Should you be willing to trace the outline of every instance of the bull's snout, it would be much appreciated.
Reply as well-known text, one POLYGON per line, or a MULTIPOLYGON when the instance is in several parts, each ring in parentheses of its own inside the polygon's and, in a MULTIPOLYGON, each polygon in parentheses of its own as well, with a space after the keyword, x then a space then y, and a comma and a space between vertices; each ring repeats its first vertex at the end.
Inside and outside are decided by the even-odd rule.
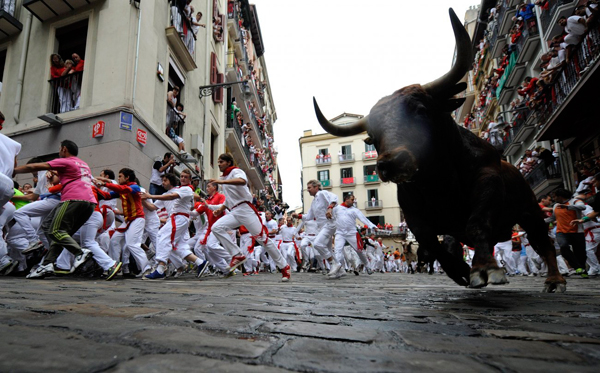
POLYGON ((400 183, 410 181, 417 171, 418 167, 415 157, 410 151, 403 150, 390 153, 384 154, 378 159, 377 166, 380 178, 385 182, 390 181, 396 183, 400 183))

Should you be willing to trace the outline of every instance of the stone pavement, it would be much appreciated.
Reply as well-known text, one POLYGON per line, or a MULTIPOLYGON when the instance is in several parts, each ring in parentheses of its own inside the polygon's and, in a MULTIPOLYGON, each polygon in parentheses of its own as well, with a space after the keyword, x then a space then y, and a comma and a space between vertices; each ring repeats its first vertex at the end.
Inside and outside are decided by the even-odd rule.
POLYGON ((0 372, 160 372, 189 370, 203 372, 277 372, 283 371, 370 372, 597 372, 600 361, 600 279, 568 278, 567 292, 563 294, 542 294, 543 278, 513 277, 510 284, 478 290, 459 287, 444 275, 400 274, 349 275, 339 280, 328 280, 321 274, 293 274, 291 283, 281 284, 279 275, 237 276, 227 280, 212 278, 197 280, 189 275, 178 280, 150 281, 116 279, 111 282, 91 279, 51 278, 39 281, 5 277, 0 278, 0 372))

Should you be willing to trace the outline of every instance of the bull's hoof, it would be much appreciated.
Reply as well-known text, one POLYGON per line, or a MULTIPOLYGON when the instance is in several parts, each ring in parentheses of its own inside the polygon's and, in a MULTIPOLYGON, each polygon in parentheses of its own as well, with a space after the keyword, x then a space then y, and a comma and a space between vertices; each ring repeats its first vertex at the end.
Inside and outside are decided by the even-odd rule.
POLYGON ((487 273, 488 275, 488 282, 494 285, 508 284, 509 282, 503 269, 495 268, 491 269, 488 269, 487 273))
POLYGON ((544 288, 542 292, 545 293, 564 293, 566 290, 566 284, 564 283, 547 283, 544 288))
POLYGON ((486 272, 482 271, 477 271, 470 274, 470 282, 469 287, 472 288, 482 288, 486 286, 487 286, 487 276, 486 272))

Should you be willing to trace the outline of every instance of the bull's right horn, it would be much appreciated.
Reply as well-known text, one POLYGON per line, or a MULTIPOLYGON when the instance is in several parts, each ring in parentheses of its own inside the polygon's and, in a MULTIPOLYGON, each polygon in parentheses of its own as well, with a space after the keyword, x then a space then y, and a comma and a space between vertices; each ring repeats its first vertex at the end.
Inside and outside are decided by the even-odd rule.
POLYGON ((325 118, 320 109, 317 103, 315 98, 313 96, 313 101, 317 117, 320 124, 325 131, 335 136, 341 137, 345 137, 355 135, 363 132, 367 130, 368 116, 366 116, 355 122, 347 125, 337 125, 331 122, 325 118))

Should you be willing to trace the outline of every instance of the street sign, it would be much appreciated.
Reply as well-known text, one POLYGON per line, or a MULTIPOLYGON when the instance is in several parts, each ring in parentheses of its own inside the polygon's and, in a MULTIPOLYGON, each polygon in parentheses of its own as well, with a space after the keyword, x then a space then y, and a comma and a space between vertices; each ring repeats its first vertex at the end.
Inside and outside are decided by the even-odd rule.
POLYGON ((102 137, 104 136, 105 126, 105 122, 103 121, 99 121, 93 125, 93 129, 92 136, 94 138, 102 137))
POLYGON ((130 113, 121 112, 120 117, 120 129, 131 131, 132 129, 133 117, 134 116, 130 113))
POLYGON ((147 132, 143 130, 137 128, 136 137, 137 142, 143 146, 145 146, 147 142, 147 132))

